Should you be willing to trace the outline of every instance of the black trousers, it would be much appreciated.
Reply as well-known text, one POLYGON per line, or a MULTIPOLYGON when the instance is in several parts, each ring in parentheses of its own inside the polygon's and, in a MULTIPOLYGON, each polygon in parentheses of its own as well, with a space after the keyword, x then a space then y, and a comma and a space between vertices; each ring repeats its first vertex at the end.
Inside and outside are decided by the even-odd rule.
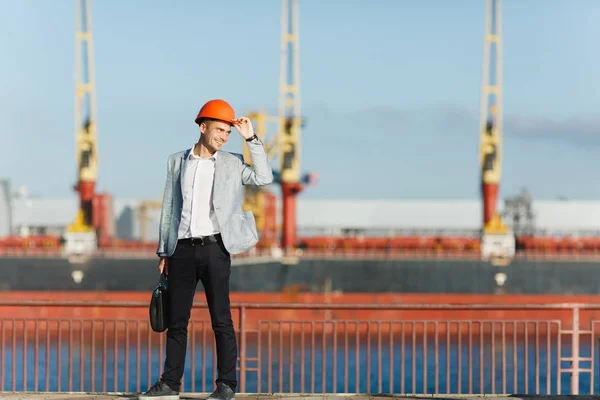
POLYGON ((213 331, 215 336, 217 353, 217 382, 223 382, 229 385, 235 391, 237 384, 236 374, 237 354, 237 344, 230 311, 229 282, 231 270, 231 258, 219 237, 219 242, 200 245, 194 245, 187 243, 178 243, 175 252, 168 260, 168 292, 170 296, 170 324, 167 332, 166 357, 162 379, 173 389, 179 391, 184 370, 185 362, 189 320, 197 282, 201 281, 204 288, 209 309, 213 331))

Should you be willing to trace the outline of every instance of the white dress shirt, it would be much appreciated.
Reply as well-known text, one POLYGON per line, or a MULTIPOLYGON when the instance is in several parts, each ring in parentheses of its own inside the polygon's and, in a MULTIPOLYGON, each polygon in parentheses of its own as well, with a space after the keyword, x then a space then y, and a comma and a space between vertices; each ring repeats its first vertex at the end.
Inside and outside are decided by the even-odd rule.
POLYGON ((213 201, 213 184, 214 180, 215 164, 217 153, 209 158, 201 158, 194 154, 194 147, 192 147, 188 157, 182 166, 181 190, 183 198, 183 205, 178 234, 178 239, 194 237, 206 236, 219 233, 219 226, 214 212, 213 201))

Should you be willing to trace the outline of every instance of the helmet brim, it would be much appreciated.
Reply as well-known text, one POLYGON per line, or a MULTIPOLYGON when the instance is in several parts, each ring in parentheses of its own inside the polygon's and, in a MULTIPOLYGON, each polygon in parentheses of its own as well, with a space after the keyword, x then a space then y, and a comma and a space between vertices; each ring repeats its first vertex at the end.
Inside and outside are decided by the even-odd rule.
POLYGON ((198 117, 195 119, 195 123, 199 125, 202 122, 199 122, 203 119, 206 119, 218 121, 228 123, 231 125, 235 125, 235 119, 231 120, 222 119, 218 118, 210 117, 198 117))

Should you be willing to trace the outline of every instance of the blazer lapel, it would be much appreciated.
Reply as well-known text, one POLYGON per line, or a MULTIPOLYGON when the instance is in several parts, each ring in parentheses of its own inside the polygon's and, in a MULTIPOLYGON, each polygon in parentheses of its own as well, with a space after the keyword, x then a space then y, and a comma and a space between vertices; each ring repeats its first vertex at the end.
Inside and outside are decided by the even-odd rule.
POLYGON ((222 175, 224 167, 224 163, 226 162, 223 152, 219 149, 216 154, 215 163, 215 170, 213 186, 214 190, 218 190, 223 180, 222 175))
POLYGON ((190 149, 189 149, 187 150, 186 150, 180 160, 179 171, 179 182, 183 182, 182 181, 183 170, 185 165, 185 161, 189 155, 190 151, 190 149))

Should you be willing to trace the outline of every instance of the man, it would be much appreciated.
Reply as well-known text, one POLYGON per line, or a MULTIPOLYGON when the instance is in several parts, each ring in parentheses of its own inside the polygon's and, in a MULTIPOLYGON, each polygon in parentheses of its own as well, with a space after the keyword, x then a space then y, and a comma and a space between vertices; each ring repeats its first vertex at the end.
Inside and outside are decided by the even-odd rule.
POLYGON ((229 283, 231 260, 230 255, 250 250, 259 241, 252 211, 242 212, 243 185, 267 185, 273 182, 273 174, 263 144, 254 133, 250 120, 244 117, 237 119, 231 106, 223 100, 211 100, 202 107, 195 121, 200 127, 200 139, 191 149, 168 156, 166 183, 162 205, 157 253, 160 258, 158 269, 168 275, 168 291, 170 298, 170 322, 167 332, 166 359, 162 376, 140 399, 166 400, 178 399, 185 362, 188 326, 194 294, 199 279, 204 287, 217 347, 217 387, 208 399, 233 400, 236 387, 237 344, 230 312, 229 283), (248 145, 253 167, 243 162, 243 155, 221 151, 222 147, 228 140, 233 125, 248 145))

